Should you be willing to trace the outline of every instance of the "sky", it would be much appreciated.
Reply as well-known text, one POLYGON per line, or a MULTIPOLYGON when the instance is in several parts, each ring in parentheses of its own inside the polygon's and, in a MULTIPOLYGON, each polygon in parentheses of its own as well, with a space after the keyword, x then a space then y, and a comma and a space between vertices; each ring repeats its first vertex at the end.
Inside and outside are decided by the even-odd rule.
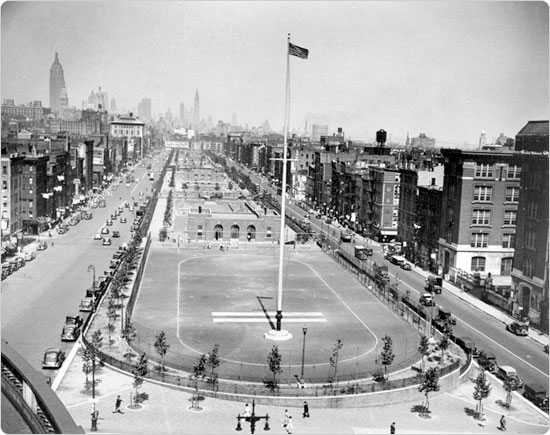
POLYGON ((392 140, 404 142, 406 136, 415 137, 421 132, 436 138, 438 145, 476 144, 483 130, 490 141, 501 133, 513 137, 530 120, 549 119, 549 11, 546 2, 508 1, 304 1, 300 2, 268 1, 233 2, 229 1, 143 1, 107 2, 68 1, 4 2, 1 11, 1 96, 23 104, 37 99, 49 107, 49 71, 57 51, 63 68, 70 106, 81 108, 83 100, 100 87, 122 107, 135 111, 141 98, 151 98, 153 115, 163 115, 168 108, 177 116, 181 102, 191 109, 196 88, 200 94, 200 117, 229 122, 234 112, 240 125, 259 126, 267 119, 274 130, 282 131, 284 123, 288 33, 292 43, 310 50, 308 60, 290 56, 290 128, 303 131, 307 123, 328 124, 330 134, 341 127, 348 139, 373 141, 376 130, 385 129, 392 140))

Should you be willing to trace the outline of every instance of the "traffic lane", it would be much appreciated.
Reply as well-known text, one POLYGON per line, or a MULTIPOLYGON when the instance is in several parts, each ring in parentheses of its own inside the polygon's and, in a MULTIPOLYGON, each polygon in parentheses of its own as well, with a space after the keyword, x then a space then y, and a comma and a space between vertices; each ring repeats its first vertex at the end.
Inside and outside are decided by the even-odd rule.
MULTIPOLYGON (((2 330, 3 338, 8 340, 35 369, 40 370, 44 349, 51 347, 58 347, 67 352, 75 344, 71 342, 61 343, 61 331, 66 315, 79 315, 79 302, 85 295, 85 290, 91 286, 93 274, 86 271, 89 264, 98 265, 105 261, 106 252, 102 246, 92 246, 94 241, 81 239, 77 244, 74 240, 68 243, 62 241, 52 249, 49 257, 44 259, 42 272, 31 277, 32 292, 28 292, 20 302, 13 303, 7 308, 17 313, 9 323, 3 326, 2 330)), ((96 276, 99 269, 96 265, 96 276)))

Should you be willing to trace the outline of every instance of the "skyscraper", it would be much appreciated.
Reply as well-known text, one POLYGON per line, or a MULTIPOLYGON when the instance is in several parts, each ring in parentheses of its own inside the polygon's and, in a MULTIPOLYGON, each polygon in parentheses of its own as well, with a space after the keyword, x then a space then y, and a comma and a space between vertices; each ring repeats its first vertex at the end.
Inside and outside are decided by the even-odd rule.
POLYGON ((148 122, 152 120, 152 106, 151 99, 149 98, 143 98, 141 102, 138 103, 138 108, 137 110, 139 118, 143 121, 144 121, 148 122))
POLYGON ((50 80, 49 84, 50 98, 50 108, 59 115, 63 108, 68 108, 68 97, 64 77, 63 68, 59 61, 57 51, 55 54, 55 58, 50 70, 50 80))
POLYGON ((193 128, 198 131, 200 120, 200 109, 199 96, 198 89, 197 87, 195 94, 194 100, 193 117, 193 128))

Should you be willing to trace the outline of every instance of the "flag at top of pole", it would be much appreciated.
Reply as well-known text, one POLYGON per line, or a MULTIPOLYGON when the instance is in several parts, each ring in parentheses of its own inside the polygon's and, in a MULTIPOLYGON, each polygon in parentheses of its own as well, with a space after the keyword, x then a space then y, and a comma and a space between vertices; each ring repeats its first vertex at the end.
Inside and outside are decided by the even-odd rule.
POLYGON ((289 42, 288 44, 289 54, 303 59, 307 59, 308 57, 309 50, 305 48, 300 47, 289 42))

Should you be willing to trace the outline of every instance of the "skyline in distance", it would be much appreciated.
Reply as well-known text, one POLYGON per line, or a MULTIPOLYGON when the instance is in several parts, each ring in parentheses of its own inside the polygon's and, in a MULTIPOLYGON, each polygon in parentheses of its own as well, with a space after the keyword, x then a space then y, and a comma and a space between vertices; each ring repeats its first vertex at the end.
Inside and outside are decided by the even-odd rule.
POLYGON ((476 144, 482 130, 490 141, 501 133, 513 137, 529 120, 548 119, 549 72, 548 7, 544 2, 228 2, 9 2, 2 4, 2 98, 14 99, 18 104, 40 99, 48 107, 48 74, 56 52, 64 69, 69 105, 79 107, 98 86, 117 100, 117 106, 135 110, 142 98, 152 98, 153 114, 164 114, 168 108, 177 118, 180 102, 192 108, 195 89, 200 89, 201 117, 229 122, 235 112, 241 125, 260 126, 267 118, 273 130, 283 130, 287 32, 291 34, 291 42, 309 50, 308 60, 290 57, 290 79, 291 89, 290 128, 302 131, 306 123, 329 124, 329 134, 342 126, 347 139, 373 141, 376 130, 385 129, 394 141, 404 142, 408 131, 411 138, 424 133, 440 142, 476 144))

